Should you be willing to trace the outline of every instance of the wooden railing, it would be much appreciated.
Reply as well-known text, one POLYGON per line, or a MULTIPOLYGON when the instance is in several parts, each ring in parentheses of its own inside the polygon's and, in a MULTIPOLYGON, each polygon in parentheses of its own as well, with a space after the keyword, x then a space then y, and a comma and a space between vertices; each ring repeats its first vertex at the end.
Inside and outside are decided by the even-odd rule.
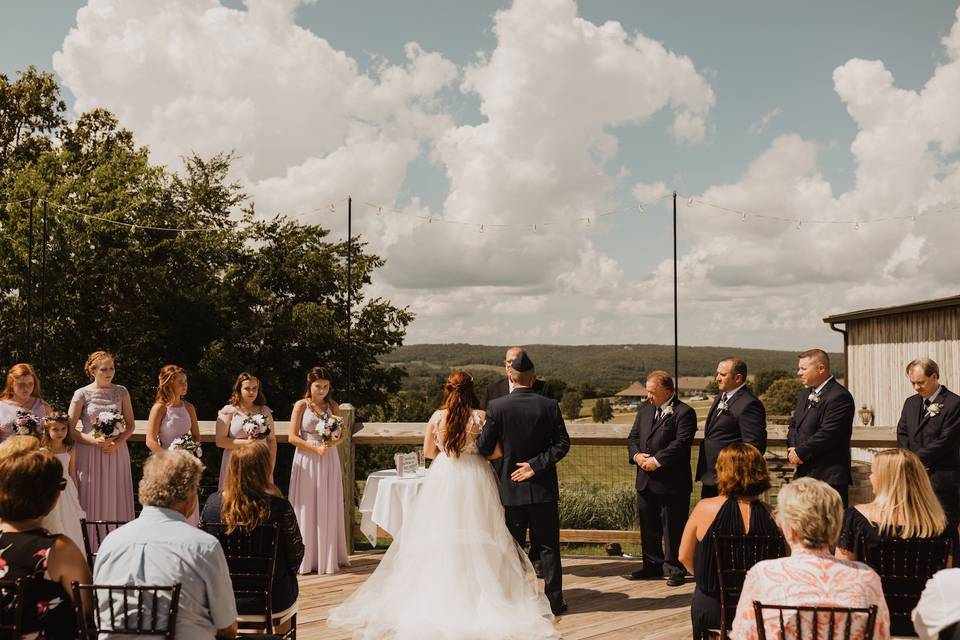
MULTIPOLYGON (((355 475, 355 447, 384 444, 417 446, 422 444, 426 426, 426 422, 394 423, 373 423, 355 424, 355 410, 350 404, 340 406, 345 421, 344 436, 338 447, 344 491, 345 527, 349 549, 353 552, 356 480, 355 475)), ((631 424, 568 423, 567 429, 571 439, 571 446, 625 446, 631 424)), ((851 445, 856 449, 896 447, 896 434, 894 427, 854 427, 851 445)), ((631 541, 635 537, 639 540, 638 532, 627 532, 564 530, 561 537, 563 542, 582 542, 631 541)), ((783 425, 768 425, 768 447, 786 447, 787 426, 783 425)), ((215 443, 216 421, 200 421, 201 440, 206 443, 215 443)), ((287 443, 289 423, 277 421, 275 433, 278 443, 287 443)), ((130 439, 135 442, 144 442, 144 421, 138 421, 138 430, 130 439)), ((701 428, 695 438, 695 445, 702 443, 703 433, 701 428)))

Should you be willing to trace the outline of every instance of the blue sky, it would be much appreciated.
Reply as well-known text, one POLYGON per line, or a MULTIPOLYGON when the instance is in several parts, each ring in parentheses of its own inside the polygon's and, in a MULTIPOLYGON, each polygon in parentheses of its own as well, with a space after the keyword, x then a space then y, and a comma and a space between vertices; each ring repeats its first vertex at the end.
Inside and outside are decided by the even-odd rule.
MULTIPOLYGON (((502 211, 503 203, 518 200, 508 188, 486 200, 465 186, 479 175, 454 169, 469 147, 451 150, 449 137, 498 120, 480 108, 501 101, 496 74, 510 82, 510 68, 498 64, 498 50, 521 62, 536 55, 536 47, 508 41, 495 27, 496 12, 522 26, 523 2, 352 2, 303 3, 264 33, 303 28, 316 37, 302 44, 320 51, 322 42, 355 63, 355 76, 385 85, 383 68, 410 65, 407 42, 443 58, 436 70, 423 72, 439 85, 419 95, 403 97, 390 114, 353 113, 357 101, 341 108, 355 128, 315 131, 317 143, 289 153, 239 141, 236 148, 257 162, 239 169, 260 204, 283 210, 305 210, 333 194, 371 195, 386 206, 480 222, 567 220, 560 251, 581 256, 565 264, 545 246, 530 253, 531 240, 519 231, 477 238, 474 230, 455 229, 442 236, 388 223, 359 224, 393 267, 379 291, 420 312, 410 336, 416 342, 461 338, 477 342, 665 342, 671 338, 663 268, 671 247, 666 206, 638 215, 622 213, 584 231, 555 190, 520 189, 519 211, 502 211), (351 131, 371 121, 387 137, 406 108, 447 121, 415 126, 397 139, 414 147, 379 165, 383 183, 330 177, 322 189, 299 183, 290 170, 337 161, 336 149, 350 150, 351 131), (476 276, 503 246, 544 266, 539 277, 476 276), (458 253, 437 247, 437 265, 449 278, 425 272, 408 238, 421 249, 431 243, 466 243, 457 264, 458 253), (463 86, 471 67, 484 67, 493 78, 484 90, 463 86), (616 282, 598 293, 574 283, 592 279, 616 282), (500 302, 518 299, 530 310, 513 317, 500 302), (485 307, 485 313, 465 313, 462 305, 485 307)), ((613 137, 617 150, 596 163, 606 186, 588 186, 568 194, 585 215, 635 205, 637 184, 662 186, 738 209, 795 217, 874 215, 882 205, 881 174, 864 170, 858 185, 855 171, 874 162, 852 147, 859 134, 863 146, 873 141, 874 114, 889 116, 890 92, 863 93, 877 70, 847 62, 857 59, 881 61, 896 89, 919 94, 937 71, 953 62, 941 41, 956 23, 957 2, 642 2, 594 0, 576 5, 576 34, 587 24, 619 23, 627 39, 612 54, 630 56, 635 33, 688 60, 713 97, 700 139, 682 140, 671 130, 676 116, 706 94, 686 89, 671 99, 688 102, 591 123, 583 135, 597 143, 592 126, 613 137), (822 209, 806 200, 779 208, 777 191, 745 178, 750 166, 775 166, 784 202, 798 192, 815 192, 822 209), (845 66, 851 94, 839 97, 834 72, 845 66), (847 112, 852 103, 865 114, 859 122, 847 112), (798 175, 785 177, 794 154, 798 175)), ((910 257, 937 242, 929 227, 884 231, 869 237, 877 280, 867 273, 835 279, 819 273, 815 287, 803 284, 812 267, 802 255, 809 246, 832 245, 832 237, 787 235, 787 222, 744 241, 726 219, 689 208, 683 212, 681 252, 690 259, 682 288, 682 343, 800 348, 813 342, 836 348, 838 339, 818 319, 830 313, 951 293, 949 278, 928 277, 916 285, 910 257), (737 255, 735 273, 722 275, 709 246, 718 237, 737 255), (772 269, 785 271, 782 283, 757 275, 772 269), (780 262, 770 248, 798 257, 780 262)), ((171 25, 190 24, 190 7, 174 11, 131 0, 118 17, 102 12, 64 42, 86 2, 38 0, 0 3, 0 71, 10 76, 30 63, 57 72, 69 98, 110 108, 165 162, 196 148, 197 138, 167 141, 154 117, 157 104, 203 110, 191 96, 200 80, 155 87, 146 73, 175 64, 164 49, 171 25), (121 31, 124 39, 138 38, 149 67, 121 66, 103 42, 121 31)), ((928 140, 943 186, 889 206, 904 216, 922 203, 950 201, 956 149, 951 140, 928 140)), ((566 85, 543 87, 558 96, 556 128, 575 136, 584 116, 569 106, 589 98, 578 90, 587 84, 572 71, 566 85)), ((258 118, 269 119, 273 107, 259 92, 264 84, 252 72, 248 80, 258 118)), ((279 67, 297 58, 290 37, 278 36, 271 49, 279 67)), ((227 76, 232 100, 245 90, 238 70, 210 68, 210 78, 227 76)), ((828 250, 834 259, 869 236, 852 234, 828 250)), ((303 108, 332 121, 341 115, 319 100, 303 108)), ((210 146, 234 144, 229 130, 208 141, 210 146)), ((235 13, 222 24, 263 24, 235 13)), ((116 8, 111 0, 96 0, 95 9, 116 8)), ((232 0, 223 6, 245 12, 245 4, 232 0)), ((649 78, 669 78, 665 70, 651 70, 649 78)), ((841 258, 832 268, 850 267, 841 258)), ((643 67, 634 76, 645 82, 643 67)))

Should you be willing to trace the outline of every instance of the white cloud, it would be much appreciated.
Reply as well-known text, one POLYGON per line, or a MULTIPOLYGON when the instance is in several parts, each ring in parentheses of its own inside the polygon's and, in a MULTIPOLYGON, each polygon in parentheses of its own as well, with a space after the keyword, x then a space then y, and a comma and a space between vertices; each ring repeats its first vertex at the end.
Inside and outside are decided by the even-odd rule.
POLYGON ((751 135, 759 135, 763 133, 771 122, 778 117, 783 114, 783 110, 780 106, 775 108, 766 113, 757 121, 751 124, 748 129, 748 133, 751 135))

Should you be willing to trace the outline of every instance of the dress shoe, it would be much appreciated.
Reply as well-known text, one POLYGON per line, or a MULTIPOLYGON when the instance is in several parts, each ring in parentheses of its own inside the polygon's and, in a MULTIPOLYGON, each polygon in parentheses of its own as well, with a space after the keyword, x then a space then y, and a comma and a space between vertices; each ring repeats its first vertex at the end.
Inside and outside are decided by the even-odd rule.
POLYGON ((674 574, 667 577, 666 582, 667 586, 675 587, 677 586, 681 586, 685 584, 685 576, 682 574, 674 574))
POLYGON ((551 610, 554 615, 557 616, 567 612, 568 606, 566 602, 561 602, 556 606, 551 606, 551 610))
POLYGON ((648 580, 663 579, 662 571, 645 567, 626 576, 628 580, 648 580))

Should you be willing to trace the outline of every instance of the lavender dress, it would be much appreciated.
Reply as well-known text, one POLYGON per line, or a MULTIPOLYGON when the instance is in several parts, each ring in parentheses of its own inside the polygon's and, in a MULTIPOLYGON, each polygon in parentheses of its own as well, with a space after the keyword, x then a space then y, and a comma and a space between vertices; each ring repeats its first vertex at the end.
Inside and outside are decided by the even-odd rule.
MULTIPOLYGON (((159 426, 158 435, 160 446, 164 449, 169 449, 173 441, 181 435, 191 435, 191 419, 188 411, 184 405, 177 407, 167 405, 165 415, 159 426)), ((198 506, 188 518, 188 522, 195 526, 199 526, 199 502, 198 506)))
MULTIPOLYGON (((243 429, 243 423, 247 416, 239 410, 236 406, 228 404, 220 410, 218 417, 229 424, 228 433, 228 437, 232 439, 242 439, 247 436, 243 429)), ((222 491, 226 477, 229 460, 232 455, 232 449, 224 449, 221 457, 218 491, 222 491)), ((266 406, 260 406, 256 408, 257 413, 268 417, 272 412, 270 408, 266 406)))
MULTIPOLYGON (((0 400, 0 443, 14 435, 14 425, 17 418, 17 412, 25 410, 15 403, 5 400, 0 400)), ((42 399, 37 398, 29 412, 40 418, 44 418, 47 414, 42 399)))
MULTIPOLYGON (((123 441, 112 454, 105 454, 98 447, 78 443, 76 465, 81 506, 88 520, 132 521, 134 517, 134 503, 130 457, 127 444, 123 441)), ((129 395, 127 389, 119 384, 101 388, 90 385, 76 390, 71 403, 80 403, 82 407, 80 417, 83 433, 88 434, 92 432, 92 425, 101 411, 113 411, 122 412, 123 399, 129 395)), ((128 430, 133 425, 127 425, 128 430)))
MULTIPOLYGON (((341 567, 349 565, 344 526, 344 503, 341 470, 337 447, 333 445, 324 456, 296 448, 294 455, 289 490, 289 498, 295 512, 304 541, 305 548, 303 560, 299 570, 301 574, 316 571, 320 574, 333 574, 341 567)), ((301 422, 300 437, 312 444, 319 444, 317 433, 321 419, 307 406, 301 422)), ((323 420, 330 416, 329 408, 322 415, 323 420)))

